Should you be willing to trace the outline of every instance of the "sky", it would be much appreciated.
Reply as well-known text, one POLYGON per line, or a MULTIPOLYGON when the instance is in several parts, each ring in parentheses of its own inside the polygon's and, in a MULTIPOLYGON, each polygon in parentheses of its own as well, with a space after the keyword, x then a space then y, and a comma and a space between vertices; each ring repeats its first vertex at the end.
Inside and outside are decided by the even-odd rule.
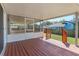
POLYGON ((70 16, 66 16, 53 19, 47 20, 52 22, 57 21, 58 22, 62 20, 66 21, 70 21, 74 19, 73 18, 76 16, 72 15, 68 15, 70 16))

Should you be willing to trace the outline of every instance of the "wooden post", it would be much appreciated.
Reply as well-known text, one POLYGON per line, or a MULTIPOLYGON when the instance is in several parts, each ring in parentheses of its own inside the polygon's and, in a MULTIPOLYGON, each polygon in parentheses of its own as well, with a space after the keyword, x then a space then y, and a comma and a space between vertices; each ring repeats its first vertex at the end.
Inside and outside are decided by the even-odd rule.
POLYGON ((47 39, 50 39, 51 37, 51 30, 49 29, 47 29, 47 32, 46 36, 47 34, 47 39))
POLYGON ((62 41, 64 44, 67 43, 67 33, 64 28, 63 30, 62 28, 62 41))

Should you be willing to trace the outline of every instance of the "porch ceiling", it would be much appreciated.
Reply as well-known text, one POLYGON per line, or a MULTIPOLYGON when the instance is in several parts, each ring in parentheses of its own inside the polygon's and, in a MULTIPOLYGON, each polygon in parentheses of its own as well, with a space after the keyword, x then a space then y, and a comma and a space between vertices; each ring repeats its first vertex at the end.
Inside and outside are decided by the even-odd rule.
POLYGON ((79 12, 79 5, 74 3, 73 4, 69 3, 5 3, 7 4, 3 3, 3 7, 4 6, 7 13, 9 14, 21 16, 25 17, 29 17, 39 19, 37 20, 44 19, 51 18, 63 15, 72 13, 77 12, 79 12))

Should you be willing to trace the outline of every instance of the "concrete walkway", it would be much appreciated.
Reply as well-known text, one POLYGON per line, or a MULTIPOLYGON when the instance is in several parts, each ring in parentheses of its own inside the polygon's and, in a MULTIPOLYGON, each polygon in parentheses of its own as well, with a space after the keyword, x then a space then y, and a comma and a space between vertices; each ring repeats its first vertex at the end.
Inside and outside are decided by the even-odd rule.
POLYGON ((64 44, 60 41, 52 39, 47 39, 49 40, 42 39, 45 41, 58 46, 62 48, 66 49, 75 53, 79 54, 79 47, 74 46, 76 45, 70 44, 70 46, 68 47, 66 47, 65 44, 64 44))

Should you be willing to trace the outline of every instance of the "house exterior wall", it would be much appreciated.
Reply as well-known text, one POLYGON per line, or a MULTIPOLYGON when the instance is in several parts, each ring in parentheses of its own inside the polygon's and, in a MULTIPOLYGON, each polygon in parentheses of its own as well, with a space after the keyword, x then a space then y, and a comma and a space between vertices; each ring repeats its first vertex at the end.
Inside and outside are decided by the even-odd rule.
POLYGON ((32 38, 36 38, 44 36, 42 34, 42 32, 31 32, 29 33, 25 33, 13 34, 8 35, 8 38, 7 43, 19 41, 23 40, 27 40, 32 38))

